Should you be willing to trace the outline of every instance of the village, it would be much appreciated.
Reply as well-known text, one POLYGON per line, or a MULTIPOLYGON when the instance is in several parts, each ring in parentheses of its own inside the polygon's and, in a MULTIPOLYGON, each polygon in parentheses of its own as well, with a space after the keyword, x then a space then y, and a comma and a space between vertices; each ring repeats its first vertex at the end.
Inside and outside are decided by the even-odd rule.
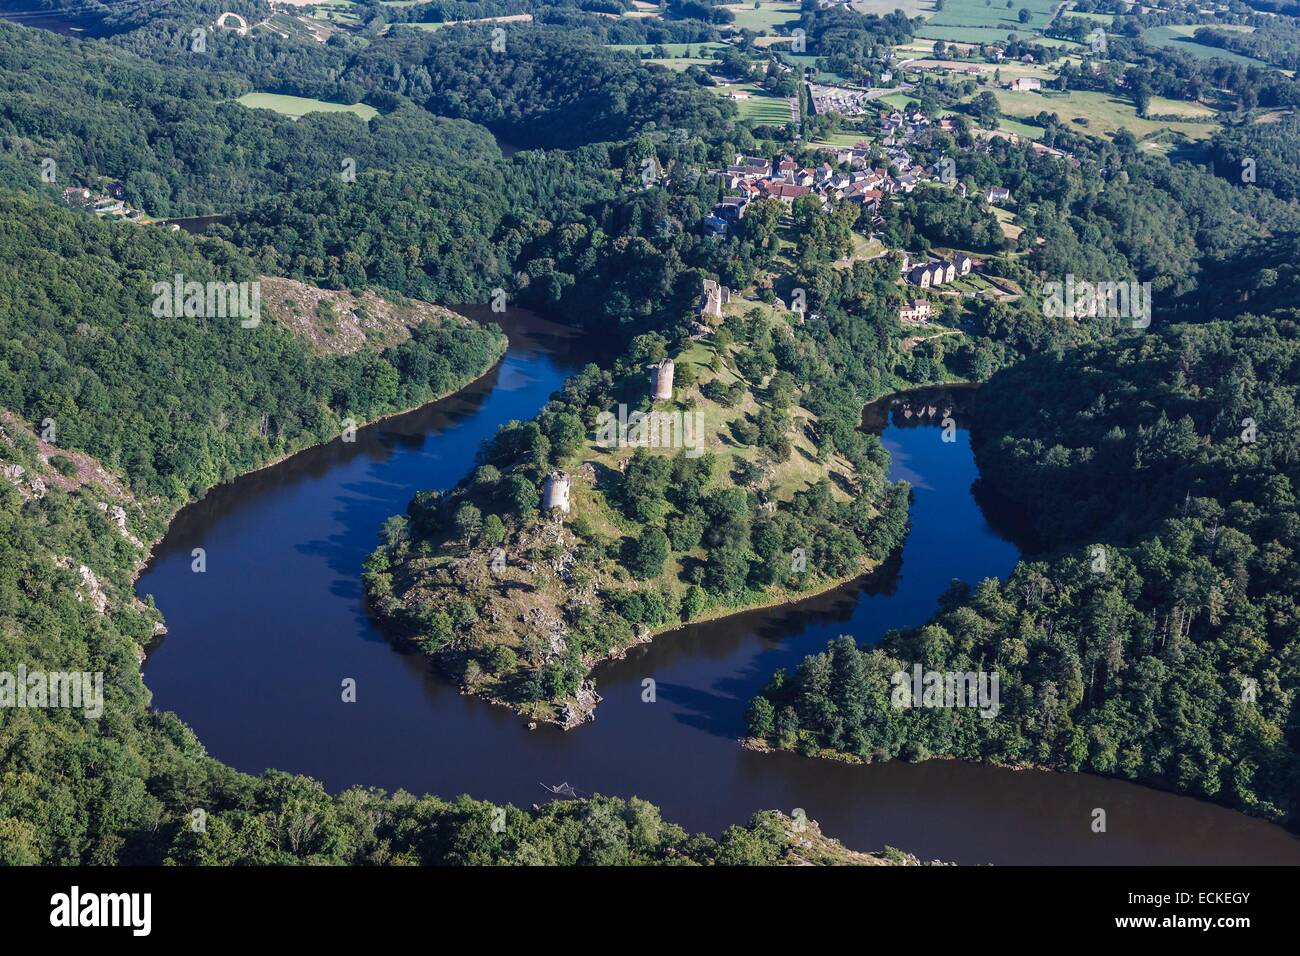
MULTIPOLYGON (((760 199, 778 200, 793 213, 795 201, 811 196, 826 211, 841 202, 857 202, 864 208, 858 227, 872 240, 875 228, 884 225, 880 206, 887 197, 907 196, 926 183, 953 189, 963 198, 969 195, 972 187, 955 177, 951 160, 934 154, 928 135, 933 131, 954 134, 958 131, 956 118, 948 114, 933 120, 921 110, 881 112, 877 146, 862 140, 851 146, 822 146, 817 149, 826 159, 815 167, 802 166, 787 154, 776 160, 740 154, 725 169, 710 171, 721 181, 726 194, 702 221, 704 230, 724 238, 742 221, 751 203, 760 199), (929 164, 914 161, 913 149, 931 154, 929 164)), ((899 281, 918 291, 936 289, 982 272, 984 261, 961 252, 917 257, 899 249, 899 281)), ((709 279, 705 282, 693 335, 707 334, 709 318, 722 316, 722 307, 730 301, 730 290, 709 279)), ((926 326, 935 312, 929 300, 912 297, 900 310, 899 321, 906 326, 926 326)), ((990 186, 980 191, 980 198, 989 205, 1005 207, 1014 201, 1010 190, 1001 186, 990 186)), ((1017 294, 994 279, 986 277, 992 294, 1017 294)), ((988 150, 987 139, 976 144, 976 150, 988 150)), ((909 339, 904 346, 915 345, 918 339, 909 339)))

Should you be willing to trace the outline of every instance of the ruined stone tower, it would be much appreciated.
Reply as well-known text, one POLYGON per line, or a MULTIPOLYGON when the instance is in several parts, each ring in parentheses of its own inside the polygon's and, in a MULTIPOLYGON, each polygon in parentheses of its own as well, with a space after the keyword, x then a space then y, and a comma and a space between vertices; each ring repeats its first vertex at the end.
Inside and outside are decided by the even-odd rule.
POLYGON ((551 472, 544 481, 542 496, 542 506, 544 511, 559 509, 563 514, 568 514, 570 510, 570 479, 568 475, 562 472, 551 472))
POLYGON ((671 400, 673 394, 674 364, 671 359, 666 358, 657 364, 649 366, 652 394, 654 400, 671 400))

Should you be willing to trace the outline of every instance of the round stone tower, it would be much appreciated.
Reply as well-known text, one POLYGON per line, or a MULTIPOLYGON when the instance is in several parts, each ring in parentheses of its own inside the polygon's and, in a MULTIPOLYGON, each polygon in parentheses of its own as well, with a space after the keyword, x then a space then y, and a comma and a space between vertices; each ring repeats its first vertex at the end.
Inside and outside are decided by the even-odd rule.
POLYGON ((552 472, 545 480, 542 493, 542 506, 544 511, 559 509, 563 514, 568 514, 570 510, 570 479, 568 475, 562 472, 552 472))
POLYGON ((652 391, 654 400, 671 400, 673 395, 674 364, 671 359, 665 358, 658 364, 649 366, 652 391))

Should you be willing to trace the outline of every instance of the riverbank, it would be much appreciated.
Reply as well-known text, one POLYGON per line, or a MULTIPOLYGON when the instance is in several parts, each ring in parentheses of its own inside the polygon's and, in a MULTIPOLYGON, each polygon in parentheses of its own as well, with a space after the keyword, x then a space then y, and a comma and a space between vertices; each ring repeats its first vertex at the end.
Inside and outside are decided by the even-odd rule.
MULTIPOLYGON (((737 618, 754 613, 782 608, 797 609, 800 603, 813 600, 863 581, 880 569, 882 562, 869 562, 869 566, 845 576, 820 582, 802 591, 783 591, 766 595, 752 603, 707 609, 688 621, 681 621, 642 631, 634 639, 599 656, 582 658, 587 672, 579 695, 541 703, 556 710, 551 711, 529 704, 478 692, 461 684, 461 692, 479 697, 492 705, 506 708, 523 719, 530 730, 549 724, 567 732, 594 721, 598 704, 604 699, 597 693, 593 676, 596 669, 605 664, 623 660, 636 648, 651 644, 654 640, 681 632, 688 628, 737 618)), ((450 657, 440 663, 444 674, 453 677, 458 657, 450 657)))
POLYGON ((533 421, 514 424, 485 447, 477 468, 448 493, 418 492, 368 561, 364 581, 370 609, 392 639, 426 654, 462 691, 511 708, 532 729, 549 723, 569 730, 592 720, 599 700, 591 670, 675 628, 806 600, 868 574, 901 545, 907 531, 907 486, 885 481, 889 455, 859 426, 863 407, 854 404, 849 421, 836 420, 837 407, 776 365, 771 349, 798 347, 794 325, 756 313, 688 342, 668 356, 665 343, 644 336, 606 372, 586 369, 533 421))
POLYGON ((602 360, 574 330, 533 322, 518 329, 510 312, 510 351, 496 373, 446 401, 363 432, 355 444, 322 446, 212 494, 178 516, 138 589, 154 595, 174 634, 153 647, 144 672, 155 710, 176 712, 214 759, 252 774, 270 768, 310 775, 336 794, 358 785, 454 798, 459 794, 524 807, 550 797, 538 784, 568 781, 583 792, 642 797, 689 831, 716 834, 764 809, 798 807, 851 850, 900 846, 922 858, 969 864, 1300 864, 1300 843, 1282 829, 1202 801, 1086 774, 1016 772, 954 760, 853 765, 742 749, 746 705, 778 669, 790 670, 842 633, 870 646, 886 631, 928 619, 953 577, 972 582, 1008 574, 1017 549, 990 526, 969 491, 977 475, 960 412, 956 443, 943 443, 938 424, 904 427, 898 415, 880 437, 892 459, 890 477, 912 483, 911 529, 902 551, 868 577, 800 603, 680 627, 595 668, 600 717, 574 735, 546 725, 531 731, 507 710, 466 694, 431 669, 428 658, 396 649, 366 612, 356 576, 386 518, 403 510, 414 488, 449 488, 463 477, 483 441, 508 422, 528 420, 589 361, 602 360), (1092 807, 1107 807, 1110 832, 1100 837, 1087 827, 1092 807), (195 546, 219 556, 202 576, 189 569, 195 546), (355 680, 356 701, 340 701, 340 680, 355 680), (646 678, 656 681, 655 701, 645 700, 646 678))
MULTIPOLYGON (((340 435, 321 441, 314 441, 304 435, 290 442, 291 447, 257 466, 207 488, 199 495, 187 501, 180 502, 167 509, 162 521, 163 527, 144 543, 143 551, 136 560, 132 575, 132 586, 138 586, 140 577, 146 573, 154 560, 156 549, 165 538, 178 514, 199 504, 211 495, 260 473, 272 470, 306 451, 335 444, 345 444, 350 440, 340 435)), ((352 438, 381 424, 443 401, 449 397, 489 378, 499 366, 508 348, 508 337, 502 333, 495 336, 493 359, 479 372, 436 395, 428 401, 408 408, 400 408, 357 424, 352 438)), ((166 620, 161 617, 156 621, 153 636, 154 642, 167 634, 166 620)), ((141 652, 142 665, 148 650, 147 645, 141 652)), ((467 325, 473 320, 465 319, 467 325)))

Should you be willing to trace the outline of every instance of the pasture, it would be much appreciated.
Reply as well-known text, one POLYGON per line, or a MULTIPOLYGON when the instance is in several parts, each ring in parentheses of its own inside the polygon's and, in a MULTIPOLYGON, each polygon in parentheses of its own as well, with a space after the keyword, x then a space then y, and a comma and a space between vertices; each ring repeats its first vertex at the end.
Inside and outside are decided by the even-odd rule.
POLYGON ((776 27, 786 25, 790 27, 797 26, 800 18, 800 3, 776 2, 769 0, 761 0, 759 9, 754 9, 753 3, 740 3, 726 4, 722 7, 735 15, 734 23, 727 25, 737 29, 748 29, 757 33, 774 33, 776 27))
MULTIPOLYGON (((1155 120, 1138 117, 1133 102, 1103 92, 1089 91, 1073 91, 1063 96, 1044 96, 1038 93, 997 90, 995 94, 1004 113, 1011 117, 1035 117, 1040 112, 1056 113, 1062 121, 1077 131, 1096 136, 1102 136, 1124 128, 1140 139, 1163 130, 1175 131, 1193 139, 1206 139, 1217 129, 1214 123, 1155 120)), ((1173 115, 1196 119, 1209 119, 1216 115, 1214 111, 1200 104, 1152 97, 1148 112, 1153 115, 1173 115)))
POLYGON ((1199 25, 1179 25, 1149 28, 1142 33, 1142 39, 1150 45, 1178 50, 1198 59, 1211 59, 1216 58, 1235 63, 1260 66, 1265 65, 1257 59, 1213 46, 1196 42, 1192 37, 1199 25))

